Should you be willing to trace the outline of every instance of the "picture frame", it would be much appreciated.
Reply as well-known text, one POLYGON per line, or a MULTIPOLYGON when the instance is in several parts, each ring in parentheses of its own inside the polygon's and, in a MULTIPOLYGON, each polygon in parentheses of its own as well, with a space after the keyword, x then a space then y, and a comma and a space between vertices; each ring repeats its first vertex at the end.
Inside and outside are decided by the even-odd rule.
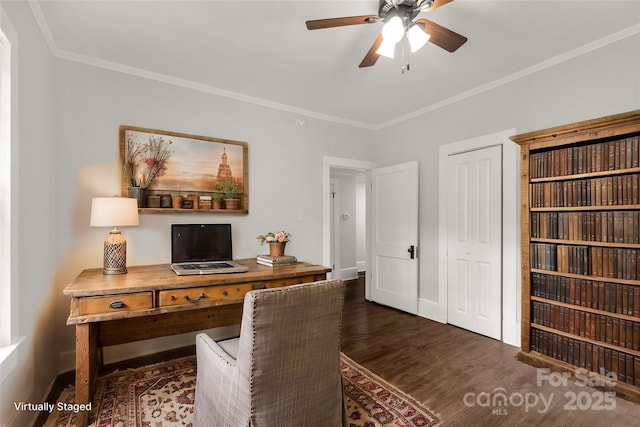
POLYGON ((157 212, 196 210, 202 211, 221 210, 248 213, 248 143, 239 141, 124 125, 119 127, 119 146, 122 169, 122 195, 130 198, 132 193, 143 193, 146 198, 157 196, 173 199, 173 204, 165 204, 161 207, 154 205, 150 207, 139 200, 140 210, 157 212), (239 207, 223 209, 213 207, 211 200, 222 199, 225 188, 229 194, 229 187, 236 189, 239 207), (179 200, 192 201, 183 205, 179 200))

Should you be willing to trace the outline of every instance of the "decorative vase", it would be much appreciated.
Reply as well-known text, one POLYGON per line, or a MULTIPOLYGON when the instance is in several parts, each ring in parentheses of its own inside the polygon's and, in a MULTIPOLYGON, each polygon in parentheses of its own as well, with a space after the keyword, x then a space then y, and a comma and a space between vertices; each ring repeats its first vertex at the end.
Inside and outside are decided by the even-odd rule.
POLYGON ((270 255, 271 256, 282 256, 284 255, 286 243, 269 243, 270 255))
POLYGON ((145 188, 143 187, 128 187, 128 197, 136 199, 137 201, 138 208, 142 208, 145 207, 145 188))

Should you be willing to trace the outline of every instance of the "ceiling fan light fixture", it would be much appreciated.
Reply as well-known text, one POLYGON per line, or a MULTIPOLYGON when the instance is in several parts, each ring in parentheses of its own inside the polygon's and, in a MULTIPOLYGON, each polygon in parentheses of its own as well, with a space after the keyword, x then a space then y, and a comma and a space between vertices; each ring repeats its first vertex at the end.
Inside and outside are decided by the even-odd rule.
POLYGON ((417 51, 421 48, 428 42, 430 38, 429 34, 425 33, 420 24, 415 24, 409 29, 407 33, 407 37, 409 41, 410 47, 412 53, 417 51))
POLYGON ((386 41, 394 43, 394 44, 398 42, 403 38, 405 30, 403 22, 401 18, 397 15, 390 18, 384 25, 381 32, 384 39, 386 41))
POLYGON ((383 40, 376 52, 378 55, 386 57, 392 59, 394 59, 394 57, 396 42, 392 41, 389 40, 383 37, 383 40))

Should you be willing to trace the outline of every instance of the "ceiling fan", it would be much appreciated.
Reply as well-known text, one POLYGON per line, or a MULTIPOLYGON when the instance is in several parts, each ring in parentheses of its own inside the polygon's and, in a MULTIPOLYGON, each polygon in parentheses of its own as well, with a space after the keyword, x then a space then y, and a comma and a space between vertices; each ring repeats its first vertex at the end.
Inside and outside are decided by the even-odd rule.
POLYGON ((312 30, 344 26, 385 22, 381 32, 358 67, 368 67, 374 65, 380 55, 393 58, 396 44, 406 35, 412 52, 417 51, 428 41, 450 52, 454 52, 466 42, 467 38, 463 36, 424 18, 415 19, 420 12, 429 12, 454 0, 379 0, 378 15, 365 15, 305 21, 308 30, 312 30))

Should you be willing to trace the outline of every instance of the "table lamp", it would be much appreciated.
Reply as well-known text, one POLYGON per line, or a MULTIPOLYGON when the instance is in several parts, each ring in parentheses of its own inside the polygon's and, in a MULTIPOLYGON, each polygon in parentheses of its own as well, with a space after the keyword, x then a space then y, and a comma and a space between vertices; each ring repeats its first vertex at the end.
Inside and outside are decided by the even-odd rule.
POLYGON ((90 226, 95 227, 114 227, 110 232, 109 236, 104 242, 104 255, 103 274, 108 275, 123 274, 127 273, 126 262, 126 241, 122 236, 118 226, 135 226, 139 225, 138 207, 136 199, 123 197, 112 197, 108 198, 92 198, 90 226))

